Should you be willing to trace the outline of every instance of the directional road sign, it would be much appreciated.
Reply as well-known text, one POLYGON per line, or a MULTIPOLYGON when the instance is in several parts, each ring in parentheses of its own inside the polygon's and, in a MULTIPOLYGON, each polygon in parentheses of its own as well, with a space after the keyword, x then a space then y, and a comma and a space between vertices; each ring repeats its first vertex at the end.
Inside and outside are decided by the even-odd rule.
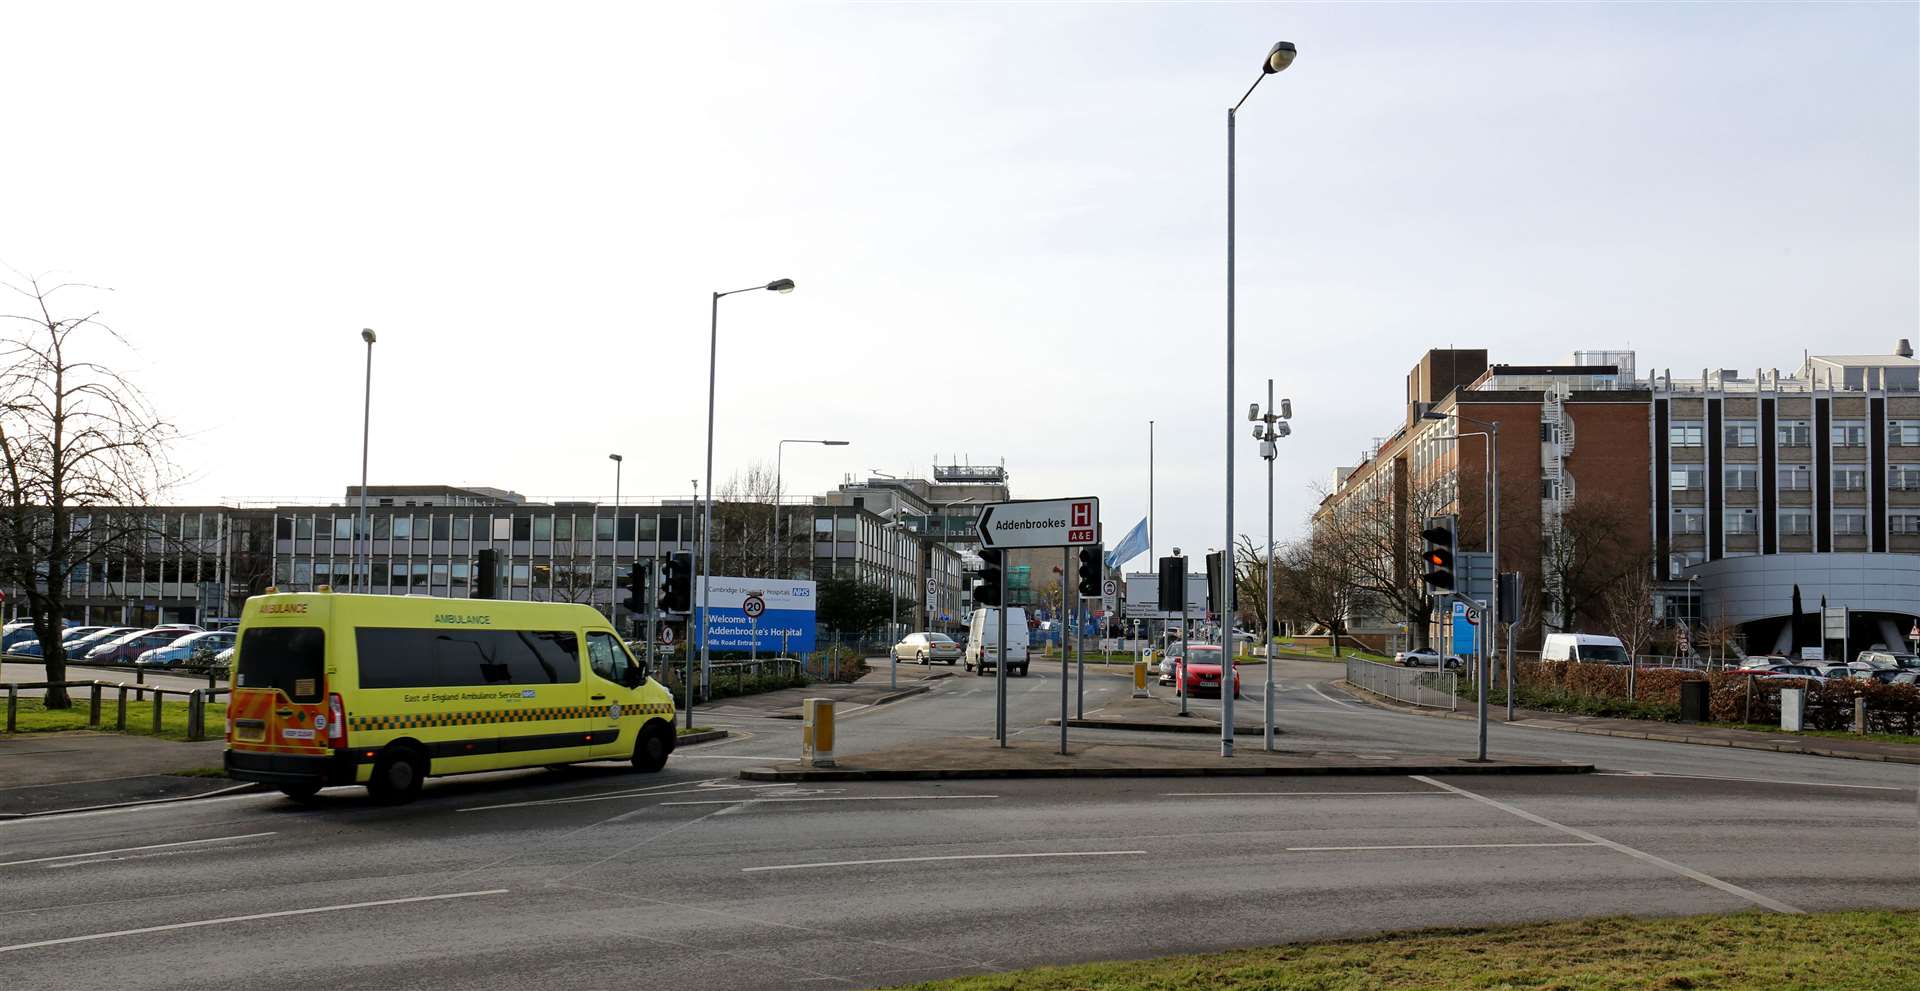
POLYGON ((989 548, 1062 547, 1091 545, 1099 542, 1099 504, 1096 496, 1064 499, 1016 501, 984 505, 978 519, 978 534, 983 546, 989 548))

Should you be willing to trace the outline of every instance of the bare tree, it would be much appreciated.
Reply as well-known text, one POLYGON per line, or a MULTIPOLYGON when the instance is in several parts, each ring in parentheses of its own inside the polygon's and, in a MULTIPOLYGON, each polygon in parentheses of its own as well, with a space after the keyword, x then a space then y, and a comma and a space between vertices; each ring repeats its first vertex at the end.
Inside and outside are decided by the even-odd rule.
POLYGON ((1608 627, 1622 642, 1630 657, 1640 657, 1658 636, 1660 625, 1654 611, 1654 596, 1653 561, 1644 560, 1610 585, 1602 597, 1608 627))
POLYGON ((810 563, 811 513, 775 510, 777 479, 771 465, 756 461, 718 487, 713 506, 713 573, 743 577, 785 577, 799 564, 810 563))
POLYGON ((1434 599, 1419 576, 1426 570, 1420 558, 1425 547, 1420 534, 1428 518, 1439 514, 1446 504, 1446 495, 1438 485, 1410 485, 1403 506, 1387 492, 1353 494, 1316 519, 1316 528, 1329 543, 1325 551, 1337 556, 1354 593, 1393 612, 1408 625, 1413 646, 1425 647, 1429 639, 1429 620, 1434 610, 1434 599))
POLYGON ((26 301, 26 313, 1 315, 0 352, 4 352, 4 370, 0 370, 0 581, 25 590, 47 673, 46 707, 56 709, 72 705, 64 687, 66 659, 60 638, 69 586, 91 562, 113 556, 141 557, 161 535, 138 507, 147 506, 170 477, 164 451, 174 431, 152 411, 137 388, 117 371, 88 357, 99 340, 125 342, 92 311, 76 317, 55 315, 53 295, 93 288, 70 283, 47 286, 28 276, 23 285, 3 284, 26 301))
POLYGON ((1563 514, 1558 533, 1542 533, 1541 581, 1547 619, 1560 631, 1574 631, 1582 620, 1604 621, 1606 594, 1617 583, 1644 565, 1645 537, 1635 527, 1635 516, 1618 500, 1589 498, 1578 501, 1563 514))
POLYGON ((1316 529, 1308 538, 1287 547, 1276 565, 1276 592, 1283 592, 1284 603, 1291 613, 1327 630, 1334 656, 1339 657, 1341 635, 1358 593, 1355 585, 1349 560, 1330 535, 1316 529))

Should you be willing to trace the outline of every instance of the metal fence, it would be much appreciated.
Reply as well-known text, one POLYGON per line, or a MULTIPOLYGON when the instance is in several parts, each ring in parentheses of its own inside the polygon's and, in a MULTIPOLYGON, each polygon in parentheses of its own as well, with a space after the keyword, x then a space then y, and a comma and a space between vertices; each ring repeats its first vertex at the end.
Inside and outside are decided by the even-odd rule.
POLYGON ((1459 674, 1455 671, 1424 670, 1350 658, 1346 662, 1347 669, 1346 680, 1351 685, 1376 695, 1420 706, 1451 709, 1458 708, 1457 685, 1459 674))

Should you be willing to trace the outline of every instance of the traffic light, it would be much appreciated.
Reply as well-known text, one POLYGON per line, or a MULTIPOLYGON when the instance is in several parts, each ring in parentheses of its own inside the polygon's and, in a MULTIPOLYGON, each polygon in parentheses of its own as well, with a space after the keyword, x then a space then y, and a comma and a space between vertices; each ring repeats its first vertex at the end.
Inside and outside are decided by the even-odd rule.
POLYGON ((1183 613, 1185 608, 1185 565, 1183 557, 1170 556, 1159 559, 1157 606, 1159 611, 1169 613, 1183 613))
POLYGON ((984 548, 978 552, 982 562, 979 580, 973 590, 974 602, 976 606, 996 607, 1001 605, 1000 592, 1004 576, 1004 559, 1005 553, 1002 549, 984 548))
POLYGON ((1427 572, 1421 579, 1435 591, 1450 592, 1455 588, 1455 578, 1453 573, 1455 553, 1455 523, 1452 517, 1437 517, 1429 521, 1429 526, 1421 534, 1426 544, 1422 559, 1427 568, 1427 572))
POLYGON ((691 611, 691 581, 693 569, 693 555, 689 552, 676 552, 669 555, 663 566, 661 585, 662 594, 658 601, 659 607, 663 612, 678 613, 687 613, 691 611))
POLYGON ((474 597, 485 599, 496 598, 498 570, 497 551, 489 548, 478 551, 474 579, 474 597))
POLYGON ((1078 587, 1079 595, 1084 598, 1100 597, 1103 572, 1103 545, 1095 544, 1080 549, 1078 553, 1078 587))
POLYGON ((616 586, 628 590, 628 597, 620 603, 631 613, 642 613, 645 608, 645 595, 650 562, 637 561, 632 564, 628 573, 624 576, 616 577, 616 586))
POLYGON ((1221 614, 1238 611, 1238 590, 1229 570, 1227 551, 1215 551, 1208 554, 1206 560, 1208 578, 1207 595, 1208 609, 1210 613, 1221 614), (1223 575, 1227 576, 1225 580, 1233 583, 1229 591, 1229 604, 1226 610, 1219 609, 1218 598, 1222 585, 1223 575))

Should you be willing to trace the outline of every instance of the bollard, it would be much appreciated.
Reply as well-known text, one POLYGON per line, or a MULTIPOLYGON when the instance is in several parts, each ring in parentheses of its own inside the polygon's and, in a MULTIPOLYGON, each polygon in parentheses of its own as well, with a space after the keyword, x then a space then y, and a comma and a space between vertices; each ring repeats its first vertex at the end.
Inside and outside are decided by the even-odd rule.
POLYGON ((188 694, 188 704, 187 734, 190 741, 201 741, 204 737, 205 697, 200 690, 196 689, 188 694))
POLYGON ((1865 735, 1867 731, 1867 717, 1866 698, 1858 695, 1855 699, 1854 724, 1854 733, 1861 735, 1865 735))
POLYGON ((811 698, 803 701, 802 750, 802 762, 804 766, 821 767, 835 767, 833 755, 834 733, 834 700, 822 698, 811 698))
POLYGON ((98 727, 101 722, 102 693, 100 684, 96 682, 90 685, 89 717, 88 722, 89 727, 98 727))
POLYGON ((8 691, 6 731, 10 733, 16 732, 18 692, 17 685, 9 683, 7 687, 8 691))
POLYGON ((1134 689, 1132 698, 1151 698, 1150 694, 1147 688, 1147 663, 1143 660, 1135 660, 1134 665, 1134 689))
POLYGON ((123 682, 117 686, 116 725, 116 730, 125 731, 127 726, 127 696, 128 688, 123 682))
POLYGON ((217 687, 215 670, 210 664, 206 669, 208 688, 211 691, 217 687))
POLYGON ((151 730, 153 735, 158 736, 162 729, 162 715, 163 693, 161 689, 155 688, 152 697, 151 730))

